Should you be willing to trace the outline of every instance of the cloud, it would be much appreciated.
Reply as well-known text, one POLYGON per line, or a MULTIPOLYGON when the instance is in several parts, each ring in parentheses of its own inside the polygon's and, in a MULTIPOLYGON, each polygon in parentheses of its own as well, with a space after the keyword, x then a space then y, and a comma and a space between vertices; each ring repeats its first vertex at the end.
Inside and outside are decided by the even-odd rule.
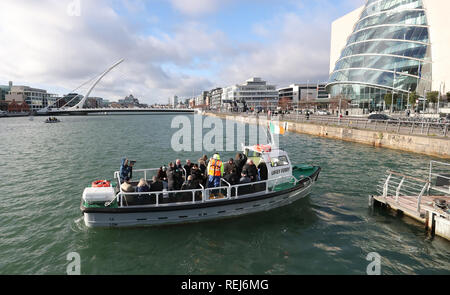
POLYGON ((329 25, 319 21, 309 20, 305 20, 293 13, 286 13, 264 24, 260 24, 255 27, 260 36, 266 37, 264 44, 258 45, 248 45, 240 50, 241 53, 231 62, 229 66, 224 67, 221 78, 229 83, 241 83, 251 77, 261 77, 270 82, 275 83, 279 86, 286 86, 287 84, 305 82, 309 79, 311 82, 324 81, 328 78, 327 76, 329 64, 329 50, 330 30, 329 25))
POLYGON ((228 0, 221 0, 223 1, 217 0, 169 0, 174 8, 183 14, 191 16, 197 16, 214 12, 220 8, 220 4, 228 0))
MULTIPOLYGON (((260 22, 248 21, 248 28, 236 28, 243 31, 247 29, 254 33, 245 41, 235 41, 232 34, 226 34, 203 19, 194 17, 217 12, 234 0, 171 0, 170 4, 186 17, 179 17, 168 25, 164 14, 154 15, 159 10, 145 11, 146 0, 98 0, 94 1, 78 0, 1 0, 0 8, 0 81, 11 81, 37 87, 50 85, 53 89, 65 89, 69 91, 97 75, 120 58, 125 58, 125 62, 108 75, 96 89, 93 95, 115 100, 129 94, 132 89, 134 95, 146 102, 167 102, 167 98, 174 95, 185 96, 218 86, 226 86, 242 82, 253 76, 259 76, 280 86, 298 82, 326 80, 329 66, 330 22, 336 16, 320 10, 325 5, 329 5, 331 12, 338 8, 327 0, 318 0, 316 10, 307 9, 305 2, 291 11, 274 13, 273 17, 260 22), (79 1, 80 5, 80 16, 70 16, 68 6, 79 1), (152 31, 151 23, 165 26, 152 31)), ((342 0, 349 5, 356 5, 357 0, 342 0)))
MULTIPOLYGON (((208 87, 213 83, 202 77, 185 77, 182 73, 166 72, 163 67, 166 62, 183 67, 188 67, 195 62, 195 58, 201 58, 219 50, 220 40, 226 38, 219 32, 213 32, 210 39, 207 31, 194 22, 175 28, 173 34, 166 34, 159 36, 137 34, 132 26, 112 8, 108 0, 81 1, 80 16, 68 16, 68 6, 72 1, 43 0, 39 1, 15 0, 0 2, 0 39, 3 45, 0 54, 0 79, 35 83, 41 85, 53 85, 57 88, 73 89, 93 76, 98 75, 111 64, 123 57, 126 61, 105 78, 92 95, 115 99, 125 96, 130 89, 136 90, 134 94, 149 102, 157 100, 164 103, 167 97, 177 94, 182 95, 193 86, 200 87, 208 87)), ((129 10, 139 7, 139 1, 128 5, 129 10)))

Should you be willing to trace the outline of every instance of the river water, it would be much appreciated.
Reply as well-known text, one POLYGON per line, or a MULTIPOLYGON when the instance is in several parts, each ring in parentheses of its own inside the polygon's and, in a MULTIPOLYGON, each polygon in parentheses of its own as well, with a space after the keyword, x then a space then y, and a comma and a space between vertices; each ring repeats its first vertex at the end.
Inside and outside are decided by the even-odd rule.
POLYGON ((365 274, 369 262, 365 259, 370 252, 377 252, 381 257, 381 274, 450 274, 450 243, 444 239, 427 237, 422 225, 404 217, 397 217, 388 212, 368 209, 368 195, 376 193, 376 185, 388 168, 402 171, 414 175, 426 175, 431 157, 351 143, 289 133, 281 138, 281 146, 288 151, 293 163, 309 163, 320 165, 323 169, 317 185, 310 196, 287 207, 263 213, 232 219, 185 225, 147 228, 109 229, 88 229, 84 225, 79 207, 82 190, 94 180, 111 178, 114 171, 118 170, 123 155, 138 160, 138 168, 158 167, 178 158, 197 160, 204 152, 174 153, 171 148, 171 136, 178 130, 170 128, 173 117, 166 115, 108 116, 62 117, 61 124, 43 124, 44 118, 0 118, 0 176, 2 189, 0 207, 0 274, 65 274, 68 265, 67 254, 74 251, 81 255, 81 274, 365 274))

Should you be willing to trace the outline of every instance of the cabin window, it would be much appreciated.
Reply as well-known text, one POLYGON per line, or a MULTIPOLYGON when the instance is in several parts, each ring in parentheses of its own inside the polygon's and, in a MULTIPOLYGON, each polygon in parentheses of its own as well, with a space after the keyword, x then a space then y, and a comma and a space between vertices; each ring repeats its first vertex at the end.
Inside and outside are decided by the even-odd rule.
POLYGON ((259 158, 261 157, 261 153, 259 153, 255 151, 249 151, 247 157, 250 158, 259 158))
POLYGON ((278 157, 275 157, 271 158, 271 166, 273 167, 277 167, 288 166, 289 164, 289 162, 286 156, 282 156, 278 157))

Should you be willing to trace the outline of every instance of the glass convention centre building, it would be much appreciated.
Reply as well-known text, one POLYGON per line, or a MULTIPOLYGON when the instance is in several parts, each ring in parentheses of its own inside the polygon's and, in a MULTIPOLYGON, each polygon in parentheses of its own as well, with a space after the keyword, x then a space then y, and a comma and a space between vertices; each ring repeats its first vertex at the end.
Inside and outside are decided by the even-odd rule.
POLYGON ((407 109, 409 93, 415 91, 418 95, 423 97, 427 91, 441 91, 445 94, 445 81, 450 87, 450 19, 448 15, 450 8, 450 0, 368 0, 364 6, 335 21, 332 26, 330 66, 330 77, 326 88, 332 98, 341 97, 350 100, 350 108, 363 112, 380 111, 389 108, 385 102, 385 95, 394 93, 396 97, 393 108, 397 110, 407 109))

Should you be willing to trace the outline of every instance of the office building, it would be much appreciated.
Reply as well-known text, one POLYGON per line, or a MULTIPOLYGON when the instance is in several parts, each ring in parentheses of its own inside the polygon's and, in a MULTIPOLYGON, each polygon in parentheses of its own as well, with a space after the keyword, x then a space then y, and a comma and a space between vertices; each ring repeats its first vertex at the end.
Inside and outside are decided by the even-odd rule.
POLYGON ((26 86, 11 86, 9 93, 5 97, 5 101, 9 104, 14 103, 20 104, 24 102, 30 107, 30 111, 36 111, 51 105, 55 104, 58 98, 57 95, 51 94, 44 90, 30 87, 26 86))
POLYGON ((210 99, 211 97, 210 108, 213 110, 217 110, 221 108, 222 104, 222 97, 223 89, 221 88, 217 88, 210 91, 210 99))
POLYGON ((330 76, 328 83, 326 87, 332 98, 342 97, 350 100, 350 107, 360 113, 390 109, 395 110, 403 110, 407 108, 409 94, 414 91, 421 96, 426 96, 427 91, 439 91, 446 94, 445 85, 450 85, 450 49, 450 36, 448 16, 450 9, 450 1, 422 0, 368 0, 364 6, 335 21, 332 26, 330 76), (393 105, 388 99, 390 94, 395 95, 393 105))
POLYGON ((265 81, 260 78, 255 77, 248 80, 244 84, 230 86, 223 89, 222 98, 222 102, 227 102, 240 103, 245 102, 248 108, 261 109, 276 109, 278 104, 279 94, 274 85, 270 85, 265 81))

